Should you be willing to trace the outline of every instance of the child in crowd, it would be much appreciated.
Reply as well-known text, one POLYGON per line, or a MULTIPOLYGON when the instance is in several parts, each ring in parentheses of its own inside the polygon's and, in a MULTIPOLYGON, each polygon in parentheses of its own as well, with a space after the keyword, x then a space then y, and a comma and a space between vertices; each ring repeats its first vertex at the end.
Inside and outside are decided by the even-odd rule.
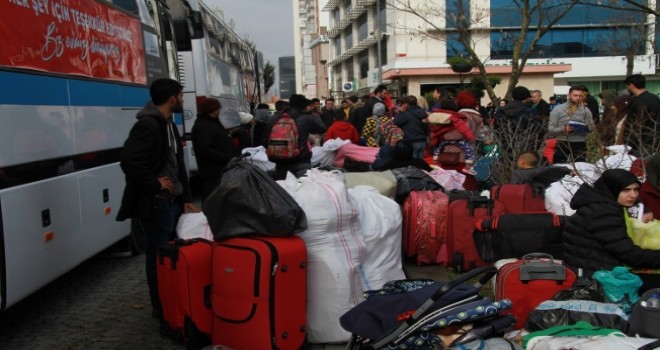
POLYGON ((558 180, 566 174, 572 174, 571 170, 565 167, 552 166, 548 167, 547 166, 539 167, 540 157, 535 151, 528 151, 519 155, 516 162, 517 168, 513 172, 510 182, 512 184, 523 184, 535 182, 536 178, 542 177, 542 182, 547 182, 546 178, 553 178, 553 180, 558 180), (556 171, 547 171, 552 169, 556 171))
POLYGON ((356 128, 349 122, 345 120, 345 117, 343 113, 336 113, 334 117, 334 121, 328 129, 325 135, 325 141, 337 138, 344 140, 350 140, 353 144, 357 144, 359 139, 359 135, 356 128))

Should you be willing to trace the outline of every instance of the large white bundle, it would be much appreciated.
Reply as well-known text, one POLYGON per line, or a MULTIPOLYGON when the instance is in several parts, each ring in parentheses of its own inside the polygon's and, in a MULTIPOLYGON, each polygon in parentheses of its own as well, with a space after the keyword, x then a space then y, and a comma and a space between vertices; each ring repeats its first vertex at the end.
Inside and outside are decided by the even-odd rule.
POLYGON ((602 171, 609 169, 623 169, 628 170, 631 168, 633 161, 637 159, 635 156, 628 154, 630 147, 623 145, 614 145, 606 147, 611 154, 601 159, 596 162, 596 166, 602 171))
POLYGON ((578 175, 576 176, 567 175, 559 181, 553 183, 545 190, 545 206, 547 211, 560 215, 572 216, 576 211, 570 207, 570 202, 578 188, 585 182, 592 184, 601 174, 600 168, 592 164, 584 162, 577 162, 574 164, 556 164, 559 166, 564 166, 575 170, 578 175))
POLYGON ((335 150, 327 150, 326 148, 319 146, 314 146, 312 149, 312 153, 311 162, 312 166, 320 166, 333 167, 334 162, 335 158, 335 150))
POLYGON ((362 235, 366 250, 366 255, 360 269, 362 278, 362 283, 365 290, 381 289, 383 284, 391 280, 406 279, 402 266, 401 252, 402 240, 402 216, 400 206, 393 200, 379 193, 377 189, 371 186, 360 185, 348 190, 349 198, 358 211, 358 222, 361 228, 362 235))
POLYGON ((308 258, 308 295, 307 299, 308 339, 312 343, 346 342, 351 335, 339 325, 339 317, 362 301, 363 288, 360 281, 359 268, 365 256, 365 248, 361 238, 360 228, 356 220, 357 212, 349 200, 347 191, 343 181, 331 173, 323 173, 314 169, 307 172, 307 176, 296 179, 289 174, 286 180, 279 182, 293 197, 306 213, 308 229, 298 234, 306 242, 308 258))

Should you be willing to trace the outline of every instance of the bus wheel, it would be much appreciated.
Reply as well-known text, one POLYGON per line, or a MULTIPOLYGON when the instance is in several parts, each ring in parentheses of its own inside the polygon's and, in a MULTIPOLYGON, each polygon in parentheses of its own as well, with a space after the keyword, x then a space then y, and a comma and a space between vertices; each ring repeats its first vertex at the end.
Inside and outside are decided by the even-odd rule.
POLYGON ((132 219, 131 224, 131 233, 129 237, 130 251, 132 255, 137 255, 141 254, 145 252, 145 235, 144 230, 140 222, 136 219, 132 219))

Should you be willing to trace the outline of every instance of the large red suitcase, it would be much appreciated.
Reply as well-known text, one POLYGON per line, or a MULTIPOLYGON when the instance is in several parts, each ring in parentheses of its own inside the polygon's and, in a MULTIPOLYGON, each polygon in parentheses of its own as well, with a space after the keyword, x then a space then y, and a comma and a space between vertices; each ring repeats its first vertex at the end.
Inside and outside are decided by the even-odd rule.
POLYGON ((162 331, 180 341, 184 341, 190 348, 200 348, 210 344, 210 335, 212 319, 212 314, 207 302, 207 292, 211 284, 211 251, 212 243, 203 239, 185 240, 178 239, 160 247, 158 254, 157 269, 159 297, 162 305, 162 312, 163 316, 162 331))
POLYGON ((499 215, 505 212, 504 206, 501 202, 491 200, 486 197, 471 197, 466 199, 460 199, 449 203, 448 209, 447 232, 447 251, 448 265, 453 267, 457 272, 461 272, 470 270, 474 268, 488 265, 481 260, 474 244, 473 234, 475 227, 477 221, 499 215))
POLYGON ((505 264, 499 270, 496 278, 495 297, 498 301, 505 298, 512 300, 512 308, 507 312, 514 315, 517 321, 513 329, 520 329, 526 324, 528 313, 542 302, 550 299, 557 292, 571 287, 577 278, 575 272, 553 259, 551 255, 541 253, 527 254, 521 259, 505 264))
POLYGON ((304 241, 297 236, 282 238, 265 237, 245 238, 235 238, 215 243, 212 252, 212 294, 211 301, 213 312, 212 343, 235 349, 278 349, 282 350, 303 348, 306 343, 307 273, 307 255, 304 241))
POLYGON ((530 184, 504 184, 491 187, 491 198, 494 200, 499 200, 505 205, 507 213, 546 212, 543 193, 537 193, 530 184))
POLYGON ((446 254, 447 210, 449 199, 448 195, 441 191, 412 191, 406 199, 403 206, 403 248, 406 256, 411 257, 416 256, 417 265, 438 263, 447 258, 443 258, 446 254))

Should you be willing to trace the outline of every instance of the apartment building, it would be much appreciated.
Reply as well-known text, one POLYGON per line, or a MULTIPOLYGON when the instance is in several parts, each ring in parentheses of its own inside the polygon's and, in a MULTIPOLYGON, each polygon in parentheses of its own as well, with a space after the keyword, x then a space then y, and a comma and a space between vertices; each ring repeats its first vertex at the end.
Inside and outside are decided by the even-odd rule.
MULTIPOLYGON (((382 81, 390 89, 402 95, 408 94, 421 95, 439 86, 458 87, 464 78, 467 82, 475 73, 459 74, 454 72, 446 62, 448 57, 465 55, 465 50, 458 42, 453 21, 459 3, 455 0, 441 0, 441 10, 426 19, 433 21, 434 27, 430 26, 420 17, 396 9, 385 0, 329 0, 321 10, 330 17, 327 35, 329 42, 327 66, 329 70, 329 86, 334 95, 341 93, 351 86, 350 93, 364 94, 382 81), (430 30, 439 27, 441 32, 434 38, 415 35, 414 30, 430 30)), ((607 89, 621 90, 626 73, 626 62, 622 50, 627 39, 617 39, 626 30, 641 24, 649 40, 639 43, 634 72, 649 76, 648 89, 660 93, 660 84, 656 78, 656 57, 654 49, 655 18, 638 12, 617 10, 578 4, 549 32, 538 42, 518 84, 542 90, 546 96, 552 95, 556 86, 583 84, 595 93, 607 89)), ((500 77, 503 83, 494 90, 500 97, 504 94, 511 71, 511 35, 520 32, 520 13, 511 0, 459 0, 470 23, 470 34, 474 49, 486 64, 488 74, 500 77)), ((425 0, 411 0, 412 4, 429 2, 425 0)), ((651 1, 646 5, 655 9, 655 2, 651 1)))

